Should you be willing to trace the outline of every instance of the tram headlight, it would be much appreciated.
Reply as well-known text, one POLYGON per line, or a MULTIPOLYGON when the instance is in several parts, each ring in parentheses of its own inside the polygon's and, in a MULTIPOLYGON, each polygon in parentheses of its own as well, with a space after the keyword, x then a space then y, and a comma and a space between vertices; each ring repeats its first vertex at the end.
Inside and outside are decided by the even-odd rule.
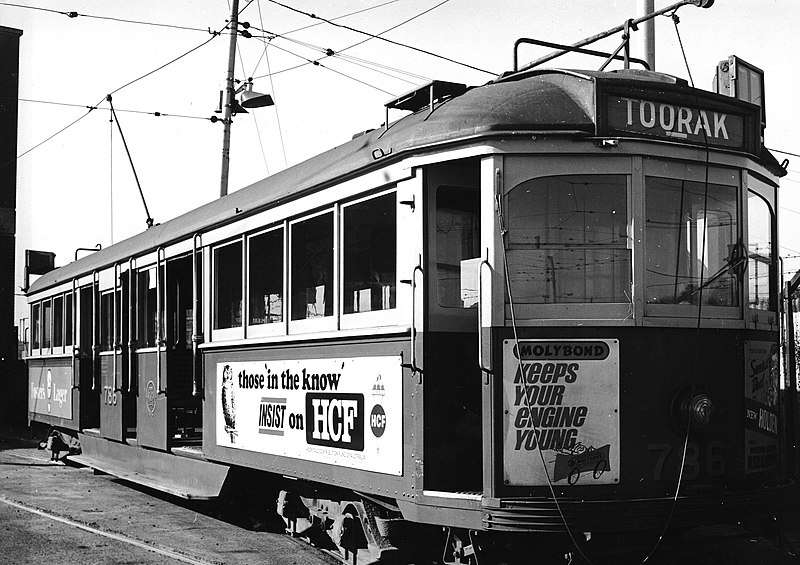
POLYGON ((688 389, 683 391, 677 395, 673 404, 673 414, 680 429, 684 431, 688 428, 690 430, 702 431, 708 428, 713 415, 714 407, 713 402, 709 394, 705 391, 694 389, 688 389))

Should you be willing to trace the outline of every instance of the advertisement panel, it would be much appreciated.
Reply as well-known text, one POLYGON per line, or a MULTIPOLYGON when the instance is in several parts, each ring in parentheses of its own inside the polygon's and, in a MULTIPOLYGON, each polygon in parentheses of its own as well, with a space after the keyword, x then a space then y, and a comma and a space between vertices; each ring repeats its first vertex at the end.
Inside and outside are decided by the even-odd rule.
POLYGON ((520 340, 518 349, 515 340, 505 340, 503 345, 504 475, 505 484, 519 486, 546 486, 550 482, 556 485, 590 485, 613 484, 619 481, 620 436, 619 431, 619 340, 520 340))
POLYGON ((216 441, 219 446, 313 461, 395 475, 402 475, 402 373, 400 356, 217 363, 216 369, 220 390, 217 402, 216 441))
POLYGON ((29 371, 28 412, 52 416, 65 419, 72 419, 72 366, 30 366, 29 371))
POLYGON ((779 367, 779 349, 777 343, 762 341, 747 341, 744 346, 745 376, 745 415, 745 472, 756 472, 776 467, 778 463, 778 415, 779 367))

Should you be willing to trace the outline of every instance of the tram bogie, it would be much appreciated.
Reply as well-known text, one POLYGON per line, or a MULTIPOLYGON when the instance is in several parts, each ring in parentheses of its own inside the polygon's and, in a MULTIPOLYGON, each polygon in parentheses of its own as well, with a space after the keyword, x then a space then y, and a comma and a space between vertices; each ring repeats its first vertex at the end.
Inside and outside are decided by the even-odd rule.
POLYGON ((436 84, 403 100, 410 116, 126 241, 45 275, 29 289, 34 337, 30 357, 29 419, 80 433, 89 464, 128 479, 164 483, 177 495, 213 498, 244 469, 264 477, 288 530, 338 548, 351 560, 383 559, 434 535, 447 563, 470 563, 508 548, 636 531, 659 531, 772 516, 795 497, 780 391, 776 209, 778 179, 785 173, 761 143, 761 108, 729 97, 700 91, 673 77, 649 72, 527 70, 435 98, 436 84))

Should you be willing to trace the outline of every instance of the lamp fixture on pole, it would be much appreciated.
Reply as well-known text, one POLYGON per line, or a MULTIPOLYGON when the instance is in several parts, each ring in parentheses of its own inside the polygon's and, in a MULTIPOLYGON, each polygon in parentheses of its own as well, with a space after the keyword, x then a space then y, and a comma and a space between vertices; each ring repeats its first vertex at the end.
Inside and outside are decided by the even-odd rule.
POLYGON ((228 182, 230 163, 230 143, 232 116, 238 112, 246 112, 246 108, 258 108, 273 105, 273 98, 269 95, 252 91, 252 77, 238 88, 235 88, 234 71, 235 66, 236 44, 239 31, 239 0, 231 0, 230 36, 228 66, 226 79, 225 98, 223 109, 223 137, 220 197, 227 195, 228 191, 228 182), (236 100, 236 95, 241 93, 241 102, 236 100))

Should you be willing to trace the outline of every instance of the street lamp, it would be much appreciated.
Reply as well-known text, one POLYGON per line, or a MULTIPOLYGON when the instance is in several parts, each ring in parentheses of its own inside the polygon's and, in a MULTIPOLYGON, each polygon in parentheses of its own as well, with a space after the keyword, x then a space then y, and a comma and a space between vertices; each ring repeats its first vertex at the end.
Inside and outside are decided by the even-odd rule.
POLYGON ((223 124, 223 136, 222 159, 220 190, 220 197, 225 196, 228 192, 228 182, 230 162, 230 139, 232 116, 237 112, 246 112, 245 108, 256 108, 269 106, 274 104, 271 96, 252 91, 252 79, 248 79, 245 83, 238 88, 234 88, 234 73, 237 37, 239 33, 239 24, 238 20, 239 10, 239 0, 232 0, 230 24, 230 39, 228 65, 226 82, 223 124), (241 102, 236 100, 236 94, 241 94, 241 102))

